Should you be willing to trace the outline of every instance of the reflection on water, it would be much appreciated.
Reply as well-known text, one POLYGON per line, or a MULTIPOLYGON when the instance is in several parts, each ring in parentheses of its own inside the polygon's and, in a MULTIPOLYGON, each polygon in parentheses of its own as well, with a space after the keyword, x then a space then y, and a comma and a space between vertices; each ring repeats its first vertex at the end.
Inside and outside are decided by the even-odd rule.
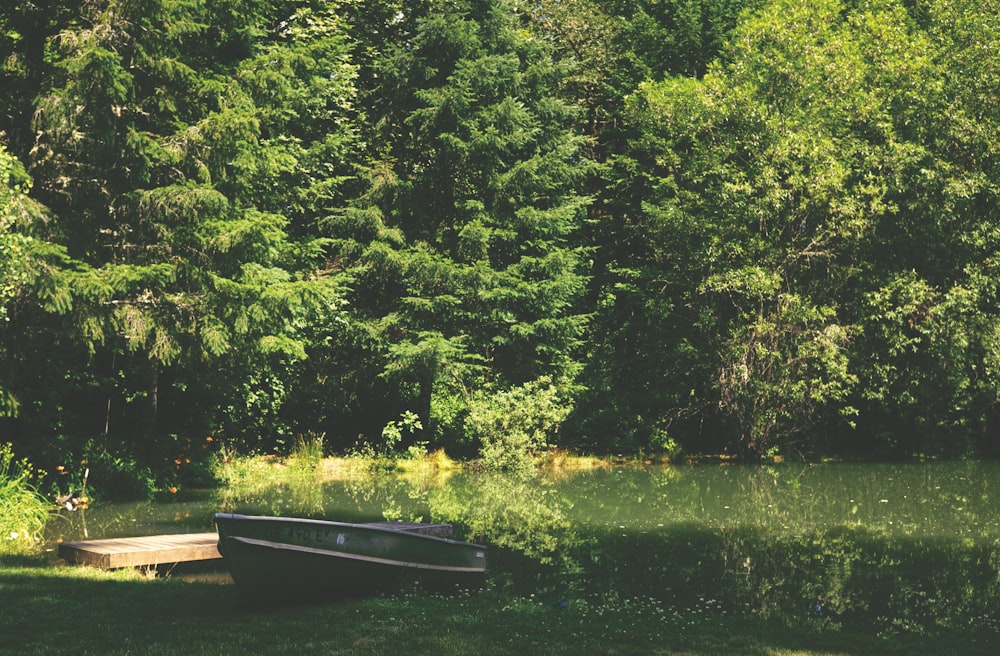
POLYGON ((651 597, 677 604, 703 604, 708 598, 721 608, 760 615, 902 630, 996 626, 1000 607, 1000 465, 993 463, 935 463, 915 465, 813 465, 616 468, 524 478, 481 473, 356 474, 332 480, 311 472, 292 477, 279 486, 219 490, 158 503, 98 505, 83 513, 63 513, 48 526, 51 539, 80 539, 85 528, 91 538, 155 533, 209 531, 215 510, 327 518, 342 521, 410 520, 453 524, 457 537, 489 544, 492 585, 563 600, 597 594, 621 598, 651 597))

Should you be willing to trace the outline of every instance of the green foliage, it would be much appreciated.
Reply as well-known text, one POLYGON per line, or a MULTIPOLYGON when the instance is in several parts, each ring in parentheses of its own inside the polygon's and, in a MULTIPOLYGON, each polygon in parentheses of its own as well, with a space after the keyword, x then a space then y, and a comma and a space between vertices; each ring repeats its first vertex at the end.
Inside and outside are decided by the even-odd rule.
POLYGON ((996 274, 999 258, 996 76, 1000 37, 993 5, 961 0, 792 1, 436 0, 427 3, 282 0, 56 2, 42 11, 28 6, 0 9, 0 142, 0 429, 36 461, 81 452, 96 438, 122 461, 111 468, 173 476, 176 440, 215 433, 245 453, 287 453, 297 434, 326 433, 326 449, 409 441, 470 456, 479 451, 481 430, 498 452, 533 453, 544 443, 602 452, 730 451, 751 459, 774 452, 996 455, 1000 370, 996 274), (537 417, 572 406, 557 437, 525 427, 502 439, 486 390, 502 398, 532 398, 537 417), (557 402, 531 386, 544 379, 568 381, 557 402))
POLYGON ((224 500, 253 498, 262 491, 274 486, 280 480, 277 468, 273 458, 266 458, 259 456, 248 456, 235 453, 224 446, 220 451, 213 470, 216 479, 221 487, 224 500))
POLYGON ((110 452, 99 444, 89 443, 84 460, 90 471, 88 479, 88 496, 101 500, 118 501, 151 500, 157 489, 157 482, 151 469, 140 465, 132 455, 126 452, 118 454, 110 452))
POLYGON ((571 405, 557 385, 548 376, 502 392, 477 394, 471 401, 469 413, 465 420, 465 431, 481 443, 480 454, 482 465, 489 470, 523 472, 532 469, 534 460, 551 442, 571 410, 571 405))
POLYGON ((36 474, 27 459, 16 460, 11 443, 0 444, 0 554, 23 554, 37 551, 41 545, 42 533, 47 522, 49 513, 49 502, 37 492, 32 482, 36 474))
POLYGON ((663 427, 653 430, 650 440, 650 446, 653 453, 661 456, 670 462, 679 462, 683 453, 683 448, 663 427))
POLYGON ((15 225, 21 220, 29 186, 22 167, 0 143, 0 322, 8 322, 7 305, 15 299, 26 276, 23 259, 27 256, 27 237, 14 231, 15 225))
POLYGON ((51 70, 35 114, 38 142, 31 154, 31 171, 45 181, 38 197, 53 210, 55 231, 35 224, 49 241, 67 243, 68 257, 52 253, 34 277, 41 309, 26 303, 10 323, 16 346, 31 359, 58 342, 65 353, 50 374, 54 381, 18 383, 16 392, 36 409, 26 420, 45 432, 50 417, 68 406, 104 408, 102 421, 85 410, 68 424, 102 428, 112 439, 148 445, 129 449, 159 470, 160 449, 151 445, 179 432, 201 434, 207 429, 254 437, 252 447, 273 447, 296 430, 281 413, 298 362, 305 360, 317 326, 330 325, 340 310, 341 282, 323 270, 323 242, 308 228, 337 196, 352 167, 335 163, 348 156, 353 140, 353 76, 342 26, 333 7, 291 10, 282 3, 260 2, 235 10, 240 3, 89 4, 79 8, 81 18, 45 45, 51 70), (258 26, 282 22, 290 27, 265 33, 258 26), (44 385, 56 386, 54 398, 45 399, 44 385), (66 322, 56 322, 44 313, 66 315, 66 322))
MULTIPOLYGON (((31 183, 20 162, 0 142, 0 335, 4 334, 8 327, 11 310, 16 302, 28 295, 26 290, 32 283, 34 265, 32 261, 37 245, 24 230, 39 213, 39 209, 29 196, 31 183)), ((0 418, 17 415, 19 403, 11 387, 14 381, 8 380, 9 372, 0 373, 0 418)), ((5 351, 5 343, 0 340, 0 361, 10 357, 5 351)))
MULTIPOLYGON (((287 489, 292 498, 295 512, 311 514, 316 513, 322 514, 323 497, 326 468, 324 458, 325 453, 324 434, 299 434, 286 458, 269 455, 247 455, 235 452, 225 445, 218 453, 213 468, 214 478, 219 485, 218 496, 222 507, 231 509, 239 502, 259 502, 262 495, 276 488, 287 489)), ((272 511, 278 515, 289 510, 276 508, 272 511)))
POLYGON ((388 422, 382 431, 382 441, 383 447, 388 453, 392 453, 404 438, 405 435, 411 435, 422 431, 423 427, 420 421, 419 416, 411 411, 405 411, 400 417, 400 419, 388 422))
MULTIPOLYGON (((994 237, 978 218, 995 213, 995 194, 984 182, 994 164, 962 155, 976 141, 964 116, 978 102, 957 110, 943 99, 949 59, 958 53, 942 46, 947 2, 937 6, 934 26, 921 30, 904 7, 890 1, 856 7, 834 2, 776 2, 741 21, 723 52, 701 79, 677 78, 645 83, 629 103, 630 118, 638 128, 632 156, 617 163, 640 205, 626 219, 623 235, 647 245, 626 257, 602 309, 612 336, 594 365, 610 368, 617 362, 652 354, 655 362, 680 362, 681 375, 650 393, 641 385, 644 418, 683 436, 696 424, 723 432, 723 445, 750 458, 776 450, 829 448, 838 436, 888 433, 924 434, 928 440, 906 440, 890 446, 898 453, 939 447, 956 454, 969 444, 943 445, 945 430, 962 425, 966 441, 986 430, 996 412, 995 397, 979 396, 986 355, 980 335, 993 333, 996 309, 980 302, 969 280, 995 253, 994 237), (921 313, 930 318, 933 298, 947 298, 948 331, 908 318, 889 327, 877 316, 898 317, 896 310, 870 312, 872 298, 890 298, 877 290, 912 274, 925 283, 921 313), (927 414, 909 421, 903 409, 909 397, 927 414), (946 146, 941 139, 945 131, 957 140, 946 146)), ((611 398, 625 402, 631 381, 612 379, 611 398)), ((919 284, 907 292, 921 297, 919 284)))
MULTIPOLYGON (((326 225, 351 279, 350 309, 359 331, 381 364, 380 379, 391 386, 386 403, 381 395, 371 396, 371 412, 380 419, 377 430, 406 408, 414 410, 427 434, 450 448, 464 446, 463 418, 474 391, 487 384, 503 390, 544 375, 563 377, 573 371, 587 316, 579 306, 586 285, 585 254, 576 236, 589 200, 582 192, 590 168, 583 152, 586 141, 570 129, 578 111, 560 96, 560 84, 568 69, 547 44, 521 28, 513 4, 502 1, 431 4, 411 13, 403 11, 391 21, 400 34, 398 42, 381 44, 372 85, 361 94, 370 132, 367 136, 372 163, 367 172, 368 192, 326 225)), ((362 375, 366 366, 350 363, 362 375)))
POLYGON ((323 458, 325 453, 324 440, 325 436, 321 434, 305 434, 297 437, 294 445, 288 457, 288 461, 293 467, 297 466, 307 469, 315 468, 323 458))

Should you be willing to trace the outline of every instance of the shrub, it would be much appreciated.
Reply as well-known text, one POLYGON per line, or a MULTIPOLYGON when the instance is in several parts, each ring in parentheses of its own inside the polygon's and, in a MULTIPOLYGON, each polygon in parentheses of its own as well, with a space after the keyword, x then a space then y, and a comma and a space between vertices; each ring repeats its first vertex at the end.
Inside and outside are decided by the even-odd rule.
POLYGON ((413 436, 423 430, 423 426, 417 414, 408 410, 401 414, 399 420, 388 422, 382 430, 383 447, 386 454, 394 452, 404 439, 409 436, 413 436))
POLYGON ((30 481, 32 474, 32 467, 26 459, 15 461, 12 447, 9 443, 0 445, 0 553, 26 554, 38 549, 49 513, 49 505, 46 499, 40 495, 30 481))
POLYGON ((564 399, 555 384, 546 376, 517 387, 495 394, 485 393, 473 400, 465 425, 468 434, 480 440, 480 456, 484 467, 491 470, 522 471, 530 469, 536 456, 549 445, 549 436, 554 434, 571 409, 569 402, 564 399))
POLYGON ((131 455, 117 455, 92 444, 88 444, 86 460, 90 469, 90 476, 92 495, 106 501, 152 500, 157 487, 155 477, 150 469, 139 464, 131 455))

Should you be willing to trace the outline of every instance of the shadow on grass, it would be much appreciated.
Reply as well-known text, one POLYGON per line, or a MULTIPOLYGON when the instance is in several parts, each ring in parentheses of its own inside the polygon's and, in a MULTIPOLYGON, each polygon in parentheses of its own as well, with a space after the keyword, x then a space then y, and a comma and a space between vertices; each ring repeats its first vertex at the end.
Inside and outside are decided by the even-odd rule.
POLYGON ((857 634, 793 631, 743 618, 668 616, 655 603, 601 604, 577 600, 555 605, 507 594, 495 589, 446 595, 415 592, 389 596, 263 608, 246 603, 234 585, 144 577, 133 571, 106 572, 80 567, 55 566, 35 560, 0 558, 0 654, 69 654, 83 656, 238 654, 243 655, 314 654, 664 654, 773 656, 777 654, 985 654, 994 652, 971 636, 930 641, 912 637, 887 639, 857 634))

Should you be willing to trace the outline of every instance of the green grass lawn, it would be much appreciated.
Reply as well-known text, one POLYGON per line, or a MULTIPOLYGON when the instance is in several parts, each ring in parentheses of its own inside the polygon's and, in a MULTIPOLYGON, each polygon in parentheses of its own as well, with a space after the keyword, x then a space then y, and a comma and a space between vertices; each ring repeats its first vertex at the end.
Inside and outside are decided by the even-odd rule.
POLYGON ((245 603, 234 585, 172 577, 150 578, 134 571, 105 572, 83 567, 55 566, 33 560, 0 560, 0 654, 98 656, 233 654, 248 655, 381 654, 400 656, 411 654, 668 654, 732 656, 738 654, 769 656, 853 654, 996 654, 996 635, 890 636, 866 635, 816 626, 789 629, 777 624, 726 615, 716 608, 671 609, 654 600, 567 600, 560 604, 513 597, 493 589, 444 595, 416 591, 392 596, 268 608, 245 603))

